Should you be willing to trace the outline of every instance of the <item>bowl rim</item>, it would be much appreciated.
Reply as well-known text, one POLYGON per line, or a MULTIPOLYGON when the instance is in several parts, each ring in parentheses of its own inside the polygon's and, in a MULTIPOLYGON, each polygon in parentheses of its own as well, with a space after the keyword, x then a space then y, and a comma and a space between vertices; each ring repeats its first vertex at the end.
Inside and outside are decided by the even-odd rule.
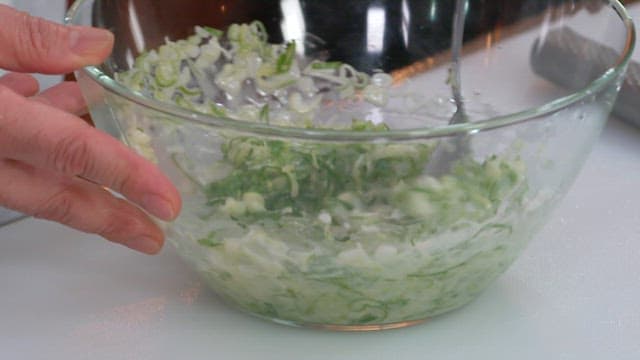
MULTIPOLYGON (((259 135, 325 141, 389 141, 427 139, 476 133, 508 126, 541 118, 570 106, 598 92, 617 79, 620 74, 624 73, 634 51, 636 42, 635 25, 625 6, 618 0, 610 0, 609 6, 616 12, 626 28, 626 38, 623 50, 615 64, 586 86, 571 93, 538 106, 513 113, 489 118, 473 122, 427 128, 393 129, 383 132, 365 132, 349 130, 323 129, 312 129, 264 124, 213 116, 188 110, 172 104, 151 99, 138 92, 128 89, 103 72, 96 66, 86 66, 76 71, 76 75, 86 75, 108 91, 149 109, 208 127, 221 128, 259 135)), ((86 3, 93 0, 76 0, 64 16, 65 25, 72 25, 79 9, 86 3)))

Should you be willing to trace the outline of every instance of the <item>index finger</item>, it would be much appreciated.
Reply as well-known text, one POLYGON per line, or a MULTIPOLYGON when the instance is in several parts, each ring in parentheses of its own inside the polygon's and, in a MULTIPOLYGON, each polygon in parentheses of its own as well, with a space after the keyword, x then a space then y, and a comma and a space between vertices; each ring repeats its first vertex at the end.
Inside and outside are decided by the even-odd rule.
POLYGON ((117 140, 105 133, 88 125, 74 116, 63 111, 37 101, 26 99, 8 89, 0 87, 0 102, 4 107, 0 123, 0 156, 17 160, 39 167, 50 169, 71 176, 80 176, 105 186, 120 193, 152 214, 164 220, 173 220, 177 215, 181 206, 179 193, 164 174, 154 165, 135 153, 117 140))
POLYGON ((58 74, 67 73, 87 65, 96 65, 102 62, 109 54, 113 45, 114 39, 113 35, 107 30, 81 26, 67 26, 48 21, 42 18, 30 16, 27 12, 20 12, 8 6, 0 4, 0 68, 22 72, 34 72, 50 74, 58 74))

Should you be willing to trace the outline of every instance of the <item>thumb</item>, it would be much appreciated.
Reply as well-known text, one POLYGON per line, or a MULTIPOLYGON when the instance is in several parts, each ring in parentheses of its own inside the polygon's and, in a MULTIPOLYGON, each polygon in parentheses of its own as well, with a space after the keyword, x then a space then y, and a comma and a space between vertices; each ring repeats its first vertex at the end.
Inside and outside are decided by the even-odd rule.
POLYGON ((109 54, 113 46, 114 38, 112 34, 106 30, 88 27, 74 26, 67 26, 48 21, 41 18, 31 16, 27 13, 17 11, 5 5, 0 5, 0 68, 18 72, 35 72, 47 74, 58 74, 67 73, 88 65, 96 65, 102 62, 109 54))

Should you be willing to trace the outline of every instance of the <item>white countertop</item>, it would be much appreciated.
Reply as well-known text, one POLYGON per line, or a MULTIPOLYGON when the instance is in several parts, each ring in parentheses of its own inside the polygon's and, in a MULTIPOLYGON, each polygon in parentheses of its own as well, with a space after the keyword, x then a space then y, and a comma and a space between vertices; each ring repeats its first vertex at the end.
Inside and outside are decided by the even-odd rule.
POLYGON ((0 359, 275 359, 279 360, 372 359, 527 359, 638 360, 640 354, 640 130, 611 119, 578 179, 550 222, 509 270, 476 301, 463 309, 438 317, 423 325, 406 329, 374 333, 335 333, 286 327, 253 318, 222 304, 215 295, 202 286, 197 276, 180 260, 172 247, 168 245, 158 258, 140 255, 101 240, 48 222, 28 219, 0 228, 0 359))

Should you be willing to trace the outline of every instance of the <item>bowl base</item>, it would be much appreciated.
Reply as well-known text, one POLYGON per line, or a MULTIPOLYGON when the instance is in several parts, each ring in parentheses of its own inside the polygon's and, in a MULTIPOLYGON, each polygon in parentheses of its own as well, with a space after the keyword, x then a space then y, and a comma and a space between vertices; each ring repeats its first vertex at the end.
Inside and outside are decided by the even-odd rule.
POLYGON ((341 332, 367 332, 398 329, 419 325, 424 323, 431 318, 382 324, 356 325, 323 324, 311 323, 300 323, 279 319, 260 316, 259 317, 275 323, 289 326, 313 329, 318 330, 323 330, 341 332))

